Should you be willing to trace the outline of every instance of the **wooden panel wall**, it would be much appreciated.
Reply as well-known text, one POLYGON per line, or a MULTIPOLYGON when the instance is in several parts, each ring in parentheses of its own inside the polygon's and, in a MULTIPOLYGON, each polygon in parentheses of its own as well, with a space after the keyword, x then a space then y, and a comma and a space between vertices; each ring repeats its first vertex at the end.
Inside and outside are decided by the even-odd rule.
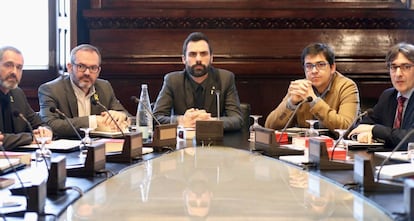
POLYGON ((77 27, 87 27, 78 30, 78 43, 89 42, 99 47, 103 54, 103 69, 101 77, 111 81, 118 97, 131 113, 135 113, 135 105, 129 100, 130 96, 139 94, 140 83, 148 83, 152 101, 157 96, 162 84, 162 78, 167 72, 184 69, 181 60, 182 42, 190 32, 201 31, 207 34, 212 42, 215 66, 231 70, 236 74, 237 85, 241 101, 252 104, 252 113, 266 115, 282 100, 290 81, 304 76, 300 61, 301 50, 308 44, 314 42, 323 42, 332 46, 336 53, 338 70, 356 81, 359 87, 363 105, 370 105, 375 102, 382 90, 390 86, 388 73, 385 67, 384 56, 389 47, 401 41, 414 42, 414 14, 410 7, 410 1, 386 0, 350 0, 346 1, 298 0, 224 0, 202 1, 180 0, 161 1, 155 0, 91 0, 89 8, 79 8, 81 18, 77 27))

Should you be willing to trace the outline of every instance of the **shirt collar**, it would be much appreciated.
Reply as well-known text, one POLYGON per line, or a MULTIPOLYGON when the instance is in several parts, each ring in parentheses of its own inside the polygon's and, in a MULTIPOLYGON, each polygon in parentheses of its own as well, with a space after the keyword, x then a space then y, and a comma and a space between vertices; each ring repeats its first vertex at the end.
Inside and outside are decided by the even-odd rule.
POLYGON ((403 96, 409 100, 409 99, 412 94, 414 90, 414 88, 412 88, 412 89, 408 91, 408 92, 403 94, 400 92, 397 93, 396 99, 398 99, 399 96, 403 96))

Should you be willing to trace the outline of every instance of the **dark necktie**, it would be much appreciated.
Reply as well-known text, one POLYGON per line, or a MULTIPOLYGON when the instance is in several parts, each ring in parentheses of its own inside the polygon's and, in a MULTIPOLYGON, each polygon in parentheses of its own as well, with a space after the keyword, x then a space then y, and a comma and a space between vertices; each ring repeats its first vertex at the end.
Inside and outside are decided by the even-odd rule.
POLYGON ((200 85, 199 85, 196 90, 195 97, 195 102, 196 108, 200 109, 204 109, 204 98, 203 87, 200 85))
POLYGON ((404 103, 407 98, 403 97, 404 96, 399 96, 397 100, 398 101, 397 110, 396 118, 394 122, 394 128, 400 128, 402 122, 402 118, 403 114, 404 103))

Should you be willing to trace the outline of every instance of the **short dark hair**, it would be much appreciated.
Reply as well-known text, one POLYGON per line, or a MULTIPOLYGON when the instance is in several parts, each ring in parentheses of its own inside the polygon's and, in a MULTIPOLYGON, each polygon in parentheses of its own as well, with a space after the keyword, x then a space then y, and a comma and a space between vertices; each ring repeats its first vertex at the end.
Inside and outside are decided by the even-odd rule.
POLYGON ((76 57, 76 53, 79 51, 93 51, 97 53, 99 58, 99 66, 101 63, 101 54, 98 48, 92 45, 88 44, 81 44, 72 49, 70 55, 71 63, 74 64, 75 62, 76 57))
POLYGON ((311 55, 315 56, 321 53, 322 53, 327 60, 330 65, 333 65, 335 62, 335 55, 333 51, 328 45, 321 43, 313 43, 311 44, 310 44, 304 48, 301 55, 301 59, 302 65, 304 65, 305 59, 306 56, 311 55))
POLYGON ((190 41, 191 42, 195 42, 203 40, 206 41, 209 47, 209 51, 211 55, 212 53, 212 49, 210 45, 210 43, 208 37, 204 34, 200 32, 193 32, 192 34, 191 32, 185 40, 183 44, 183 53, 184 57, 186 55, 187 47, 190 41))
POLYGON ((386 55, 385 60, 388 67, 394 60, 395 60, 399 53, 403 54, 407 59, 414 63, 414 45, 405 42, 401 42, 391 47, 386 55))
POLYGON ((4 47, 0 47, 0 60, 3 60, 4 53, 7 51, 12 51, 18 54, 22 55, 22 52, 18 49, 12 46, 2 46, 4 47))

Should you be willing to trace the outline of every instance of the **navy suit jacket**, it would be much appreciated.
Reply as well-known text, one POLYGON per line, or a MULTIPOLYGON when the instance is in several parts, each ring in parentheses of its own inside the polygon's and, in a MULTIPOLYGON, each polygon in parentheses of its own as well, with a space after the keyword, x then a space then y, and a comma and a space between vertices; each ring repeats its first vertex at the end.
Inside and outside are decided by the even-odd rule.
MULTIPOLYGON (((373 114, 362 119, 361 123, 369 124, 373 124, 375 125, 372 131, 373 135, 373 138, 384 141, 386 147, 391 149, 395 147, 403 138, 408 132, 414 128, 414 96, 412 95, 408 101, 404 114, 401 127, 397 129, 393 127, 396 112, 397 104, 397 97, 398 91, 394 88, 389 88, 384 91, 379 98, 377 103, 373 109, 373 114)), ((406 143, 414 141, 414 136, 412 136, 401 146, 401 150, 408 148, 406 143)))
MULTIPOLYGON (((77 101, 69 76, 61 76, 52 81, 42 84, 39 88, 38 93, 40 108, 40 115, 43 121, 45 121, 52 129, 54 133, 58 138, 75 137, 76 135, 68 122, 61 116, 56 113, 50 112, 50 108, 53 107, 58 109, 66 115, 72 123, 76 129, 89 127, 89 121, 88 116, 80 117, 79 118, 77 101)), ((130 115, 115 96, 112 86, 107 80, 97 79, 94 85, 100 102, 109 110, 123 111, 128 115, 130 115)), ((91 105, 91 115, 100 115, 100 113, 105 111, 103 108, 97 105, 91 105)))
MULTIPOLYGON (((9 91, 10 96, 11 114, 16 111, 20 113, 28 120, 33 130, 40 126, 47 126, 41 120, 38 114, 33 110, 28 102, 26 97, 24 93, 20 88, 16 88, 9 91)), ((11 115, 10 118, 12 119, 14 131, 11 133, 0 131, 4 134, 3 145, 5 149, 9 150, 19 146, 30 144, 33 140, 32 134, 30 129, 26 122, 19 117, 15 117, 11 115)), ((3 121, 1 114, 0 115, 1 125, 3 121)))
MULTIPOLYGON (((220 118, 223 122, 224 130, 239 130, 242 126, 243 121, 241 116, 240 103, 237 90, 235 84, 235 78, 233 73, 223 69, 212 68, 209 74, 213 79, 214 82, 211 89, 207 89, 204 106, 207 112, 211 113, 212 117, 217 117, 217 106, 215 90, 220 90, 220 118)), ((189 74, 184 71, 177 71, 167 74, 164 78, 164 82, 161 90, 157 98, 154 108, 154 114, 161 123, 166 124, 172 122, 176 122, 177 115, 183 115, 187 109, 195 107, 194 101, 193 90, 194 90, 191 84, 189 74)))

